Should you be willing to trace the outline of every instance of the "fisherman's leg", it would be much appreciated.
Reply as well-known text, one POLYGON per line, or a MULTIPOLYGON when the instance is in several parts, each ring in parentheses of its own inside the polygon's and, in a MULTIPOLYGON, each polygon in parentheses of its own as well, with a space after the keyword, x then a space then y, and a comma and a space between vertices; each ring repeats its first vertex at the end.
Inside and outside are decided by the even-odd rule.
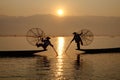
POLYGON ((43 44, 40 44, 36 43, 37 48, 38 47, 43 46, 43 44))
POLYGON ((41 47, 45 50, 46 50, 46 46, 43 44, 36 44, 37 47, 41 47))
POLYGON ((48 50, 46 48, 48 47, 44 45, 42 46, 44 50, 48 50))
POLYGON ((80 50, 80 43, 78 41, 77 46, 77 50, 80 50))

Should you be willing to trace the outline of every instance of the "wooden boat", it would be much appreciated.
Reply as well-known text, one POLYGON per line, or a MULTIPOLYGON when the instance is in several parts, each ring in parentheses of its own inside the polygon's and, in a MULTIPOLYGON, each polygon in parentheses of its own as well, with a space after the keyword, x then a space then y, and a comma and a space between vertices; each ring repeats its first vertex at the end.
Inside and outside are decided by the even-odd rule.
POLYGON ((120 48, 104 48, 100 49, 80 49, 80 51, 84 51, 84 53, 115 53, 113 52, 118 53, 120 53, 120 48))
POLYGON ((25 57, 29 56, 33 56, 34 53, 46 51, 44 50, 17 50, 13 51, 0 51, 0 57, 7 56, 5 57, 9 56, 13 56, 17 57, 21 56, 25 57))

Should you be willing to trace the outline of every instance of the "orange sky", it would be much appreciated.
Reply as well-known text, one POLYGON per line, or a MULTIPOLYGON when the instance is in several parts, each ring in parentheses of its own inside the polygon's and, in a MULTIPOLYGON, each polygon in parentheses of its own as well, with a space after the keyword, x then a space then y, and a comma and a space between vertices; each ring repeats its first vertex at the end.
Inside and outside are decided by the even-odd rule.
POLYGON ((87 15, 91 16, 89 15, 96 16, 120 16, 120 4, 119 6, 120 0, 0 0, 0 15, 18 16, 28 16, 38 14, 51 14, 56 15, 57 8, 58 9, 63 9, 64 11, 64 15, 67 16, 89 16, 87 15))

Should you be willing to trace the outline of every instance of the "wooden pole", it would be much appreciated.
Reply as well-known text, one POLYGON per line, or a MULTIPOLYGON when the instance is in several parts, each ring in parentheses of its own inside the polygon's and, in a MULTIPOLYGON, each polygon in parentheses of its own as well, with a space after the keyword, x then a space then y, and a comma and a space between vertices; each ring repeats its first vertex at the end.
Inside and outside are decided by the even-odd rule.
POLYGON ((55 46, 52 47, 56 54, 57 57, 58 55, 58 54, 54 47, 55 46))
POLYGON ((66 52, 70 46, 72 42, 70 42, 65 51, 65 54, 66 52))

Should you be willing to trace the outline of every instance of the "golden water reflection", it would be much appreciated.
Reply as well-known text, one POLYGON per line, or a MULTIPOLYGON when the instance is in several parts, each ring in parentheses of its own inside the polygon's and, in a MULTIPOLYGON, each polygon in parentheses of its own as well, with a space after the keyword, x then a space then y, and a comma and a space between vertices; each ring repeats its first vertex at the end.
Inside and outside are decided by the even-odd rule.
POLYGON ((58 54, 56 68, 56 76, 58 80, 63 78, 62 74, 63 76, 63 58, 64 46, 65 42, 64 37, 58 37, 57 42, 58 40, 57 45, 57 50, 58 54))
POLYGON ((57 58, 56 70, 56 74, 55 74, 57 79, 60 80, 58 79, 62 78, 63 72, 63 59, 61 58, 57 58))
POLYGON ((58 37, 58 41, 57 39, 58 43, 57 41, 57 47, 58 57, 61 58, 62 58, 62 55, 64 51, 64 41, 65 43, 64 37, 58 37))

